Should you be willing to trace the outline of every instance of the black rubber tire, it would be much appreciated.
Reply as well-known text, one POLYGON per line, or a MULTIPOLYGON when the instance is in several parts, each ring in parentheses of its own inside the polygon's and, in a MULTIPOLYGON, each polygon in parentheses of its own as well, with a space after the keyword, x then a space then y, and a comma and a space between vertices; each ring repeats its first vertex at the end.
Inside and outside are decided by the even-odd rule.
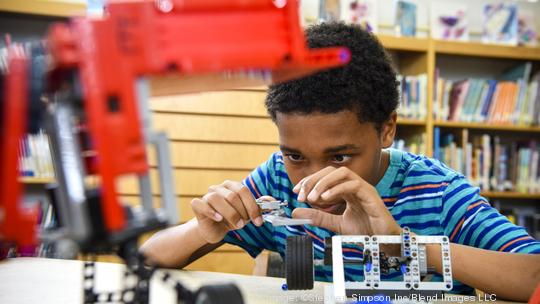
POLYGON ((328 266, 332 266, 333 265, 332 254, 332 237, 326 237, 325 239, 324 258, 324 265, 328 266))
POLYGON ((304 290, 313 289, 314 283, 313 252, 313 242, 311 236, 293 236, 287 238, 286 253, 285 261, 286 265, 286 274, 287 290, 304 290))
POLYGON ((221 303, 242 304, 244 303, 242 295, 240 291, 236 285, 232 284, 218 284, 216 285, 211 285, 203 286, 196 292, 195 297, 195 304, 219 304, 221 303))

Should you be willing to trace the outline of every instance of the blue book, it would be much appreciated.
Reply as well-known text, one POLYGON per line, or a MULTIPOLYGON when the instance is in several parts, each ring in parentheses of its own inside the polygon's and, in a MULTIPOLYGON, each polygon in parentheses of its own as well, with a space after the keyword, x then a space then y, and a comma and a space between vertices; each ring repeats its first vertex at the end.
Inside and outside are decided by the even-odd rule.
POLYGON ((396 23, 399 27, 399 33, 403 36, 416 36, 416 17, 417 5, 411 2, 400 0, 397 3, 396 23))
POLYGON ((487 117, 489 110, 497 84, 497 80, 488 80, 488 83, 489 87, 488 92, 483 102, 482 103, 482 108, 481 112, 482 122, 483 120, 484 122, 487 117))
POLYGON ((435 127, 433 131, 434 136, 433 149, 434 153, 433 154, 434 158, 440 160, 440 129, 439 127, 435 127))

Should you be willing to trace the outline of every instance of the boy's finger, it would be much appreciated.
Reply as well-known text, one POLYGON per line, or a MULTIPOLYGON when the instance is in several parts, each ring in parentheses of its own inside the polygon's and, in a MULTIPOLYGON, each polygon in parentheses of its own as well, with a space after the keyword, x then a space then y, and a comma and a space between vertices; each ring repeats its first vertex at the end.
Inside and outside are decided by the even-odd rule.
POLYGON ((249 218, 248 213, 244 207, 244 204, 240 195, 235 191, 233 191, 225 187, 221 187, 215 191, 220 194, 240 215, 245 222, 249 221, 249 218))
POLYGON ((260 216, 261 211, 256 202, 255 199, 248 188, 244 185, 240 183, 236 184, 230 185, 230 189, 238 194, 245 209, 247 213, 247 220, 251 219, 258 227, 262 223, 262 219, 260 216))
POLYGON ((382 210, 385 214, 387 210, 375 189, 365 181, 360 179, 354 179, 337 185, 327 190, 321 194, 321 199, 331 201, 344 195, 353 194, 356 199, 356 204, 351 204, 352 208, 360 207, 370 216, 375 217, 380 215, 382 210))
POLYGON ((193 210, 196 215, 201 215, 214 221, 219 222, 223 220, 223 216, 218 213, 208 204, 207 204, 203 201, 200 199, 196 198, 191 201, 191 205, 193 210))
POLYGON ((298 193, 300 189, 300 188, 307 177, 302 178, 295 186, 294 185, 293 192, 298 194, 298 193))
POLYGON ((327 229, 335 233, 340 234, 341 232, 341 228, 342 216, 328 213, 318 210, 311 208, 295 208, 292 213, 292 218, 303 219, 309 219, 312 221, 312 225, 315 226, 327 229))
POLYGON ((262 215, 261 214, 261 210, 247 187, 243 187, 240 192, 242 196, 242 197, 249 196, 249 198, 243 199, 244 205, 247 210, 250 217, 253 222, 256 226, 261 226, 263 223, 262 215))
POLYGON ((278 200, 277 199, 271 196, 265 195, 264 196, 260 196, 257 200, 260 200, 268 202, 274 201, 278 200))
POLYGON ((321 178, 315 185, 311 191, 307 195, 307 201, 311 203, 317 202, 321 194, 330 188, 334 187, 334 186, 347 180, 352 178, 351 171, 345 167, 341 167, 331 172, 321 178))
POLYGON ((203 201, 205 201, 218 213, 222 215, 229 225, 231 227, 234 229, 239 229, 244 227, 245 223, 241 216, 236 209, 227 202, 224 197, 222 197, 218 192, 214 192, 208 194, 203 197, 203 201))
POLYGON ((321 178, 325 176, 331 172, 336 170, 336 168, 329 166, 315 173, 310 176, 306 177, 304 181, 301 186, 300 190, 298 194, 298 201, 303 202, 307 201, 307 196, 311 191, 316 184, 321 178))

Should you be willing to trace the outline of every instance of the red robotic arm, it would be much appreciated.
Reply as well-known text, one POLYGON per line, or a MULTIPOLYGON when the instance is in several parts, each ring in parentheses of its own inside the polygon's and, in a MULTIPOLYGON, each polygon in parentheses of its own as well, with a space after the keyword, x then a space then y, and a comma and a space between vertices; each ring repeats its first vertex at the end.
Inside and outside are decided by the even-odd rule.
MULTIPOLYGON (((108 4, 103 18, 73 18, 69 22, 52 25, 45 42, 47 67, 42 67, 43 94, 48 104, 42 104, 53 146, 56 176, 60 193, 58 197, 62 201, 60 213, 71 237, 81 244, 111 243, 120 242, 127 231, 131 229, 123 206, 119 203, 115 183, 119 177, 127 175, 148 176, 146 144, 151 135, 144 121, 144 101, 147 91, 144 76, 173 75, 178 79, 178 92, 216 90, 234 86, 275 83, 348 63, 350 55, 346 48, 308 49, 299 22, 297 1, 245 0, 154 0, 137 1, 113 1, 108 4), (90 190, 83 180, 89 175, 99 177, 99 186, 90 190), (93 160, 90 164, 80 155, 92 150, 93 160)), ((0 238, 22 244, 33 244, 35 215, 28 215, 20 205, 21 187, 17 180, 16 143, 26 131, 28 117, 25 108, 29 101, 30 78, 28 74, 34 67, 31 53, 16 52, 17 46, 10 46, 8 69, 1 107, 0 186, 0 238)), ((146 227, 138 225, 130 236, 141 234, 146 227)), ((88 249, 96 246, 81 246, 88 249)))

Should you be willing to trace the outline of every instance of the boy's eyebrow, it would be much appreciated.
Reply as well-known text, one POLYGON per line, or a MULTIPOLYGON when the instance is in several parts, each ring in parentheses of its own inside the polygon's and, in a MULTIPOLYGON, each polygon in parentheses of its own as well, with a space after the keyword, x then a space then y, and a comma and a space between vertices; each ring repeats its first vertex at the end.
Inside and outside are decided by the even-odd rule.
MULTIPOLYGON (((336 153, 348 150, 357 150, 361 149, 357 146, 352 144, 344 144, 346 145, 342 145, 334 147, 326 148, 324 151, 325 154, 329 154, 336 153)), ((295 149, 280 145, 280 150, 283 152, 301 154, 301 151, 295 149)))
POLYGON ((349 150, 357 150, 361 149, 357 146, 352 144, 344 144, 346 145, 342 145, 334 147, 326 148, 324 151, 325 154, 330 154, 344 151, 349 150))
POLYGON ((280 145, 280 149, 282 152, 286 152, 291 153, 301 154, 302 153, 298 150, 284 146, 280 145))

